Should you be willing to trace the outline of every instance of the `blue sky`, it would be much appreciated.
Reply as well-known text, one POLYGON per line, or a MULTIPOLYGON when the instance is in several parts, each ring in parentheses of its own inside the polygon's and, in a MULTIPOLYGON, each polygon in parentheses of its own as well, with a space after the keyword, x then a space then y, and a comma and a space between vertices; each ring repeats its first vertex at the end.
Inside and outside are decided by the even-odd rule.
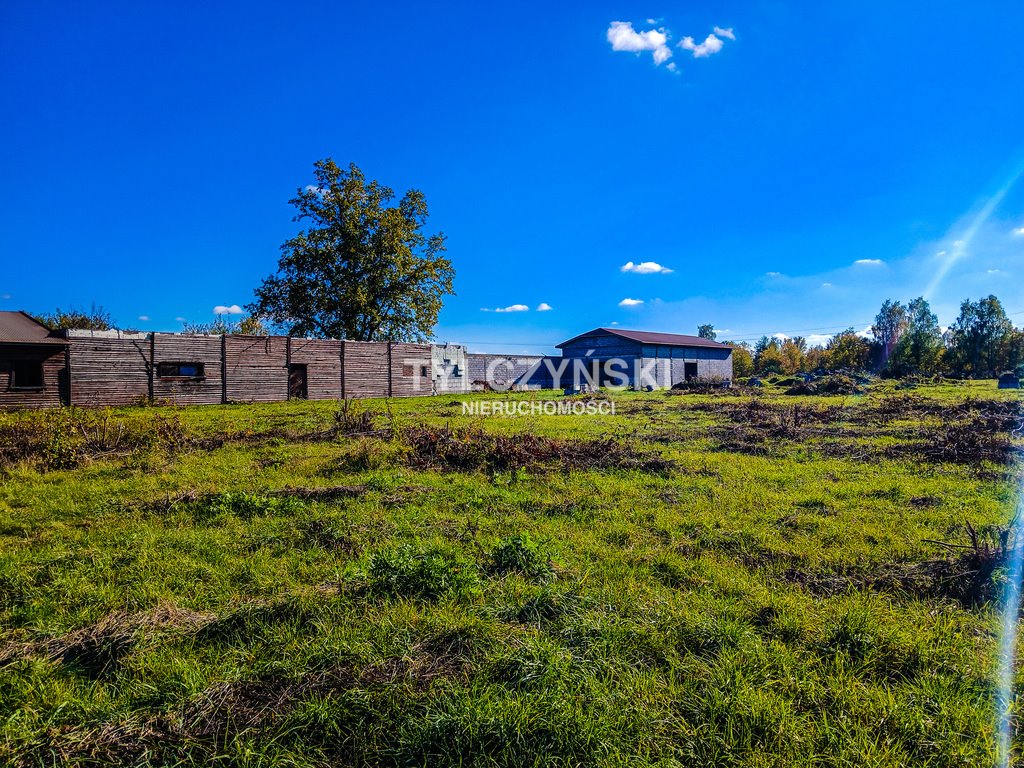
POLYGON ((847 326, 865 327, 886 297, 908 299, 927 291, 944 324, 954 319, 959 299, 997 293, 1019 325, 1024 319, 1024 132, 1022 3, 903 2, 509 3, 348 3, 246 4, 13 2, 0 5, 0 87, 5 95, 0 131, 0 308, 39 311, 100 302, 124 325, 163 330, 212 319, 214 306, 245 305, 262 277, 274 270, 280 244, 296 230, 287 201, 322 156, 359 164, 367 174, 398 189, 422 188, 457 271, 456 291, 442 313, 436 337, 488 351, 537 351, 597 325, 693 333, 705 321, 741 340, 774 333, 820 336, 847 326), (624 271, 649 261, 671 271, 624 271))

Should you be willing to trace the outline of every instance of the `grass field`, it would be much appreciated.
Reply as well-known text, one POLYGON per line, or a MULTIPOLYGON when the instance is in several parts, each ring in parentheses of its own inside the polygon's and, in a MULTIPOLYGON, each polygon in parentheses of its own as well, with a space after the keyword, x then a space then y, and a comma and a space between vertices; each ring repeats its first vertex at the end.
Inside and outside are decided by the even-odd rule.
POLYGON ((1011 430, 1020 417, 1018 395, 985 382, 904 389, 882 382, 860 396, 706 395, 616 393, 614 416, 466 417, 459 403, 488 395, 340 404, 319 402, 0 415, 0 763, 20 765, 180 765, 295 766, 345 765, 858 766, 993 766, 996 668, 1000 563, 997 539, 1018 503, 1011 430))

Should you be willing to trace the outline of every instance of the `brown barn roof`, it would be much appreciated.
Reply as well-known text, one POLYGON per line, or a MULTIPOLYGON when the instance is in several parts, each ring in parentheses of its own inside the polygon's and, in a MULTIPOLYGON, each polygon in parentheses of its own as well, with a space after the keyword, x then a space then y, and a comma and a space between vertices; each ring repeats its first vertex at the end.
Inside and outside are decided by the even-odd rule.
POLYGON ((49 329, 24 312, 16 311, 0 311, 0 344, 67 345, 66 340, 54 336, 49 329))
POLYGON ((725 348, 731 348, 730 345, 724 344, 708 339, 697 336, 677 334, 629 330, 614 328, 598 328, 567 340, 556 346, 558 348, 587 337, 606 335, 612 335, 643 344, 657 344, 675 346, 725 348))

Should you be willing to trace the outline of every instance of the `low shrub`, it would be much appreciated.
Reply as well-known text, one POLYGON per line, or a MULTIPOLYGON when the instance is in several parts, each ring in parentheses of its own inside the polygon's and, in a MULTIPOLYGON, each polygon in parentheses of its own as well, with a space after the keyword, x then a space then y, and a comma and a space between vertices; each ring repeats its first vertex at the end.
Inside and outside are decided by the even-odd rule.
POLYGON ((544 581, 553 577, 554 573, 550 559, 532 539, 527 533, 503 539, 499 544, 490 551, 487 558, 487 572, 496 575, 518 572, 537 580, 544 581))

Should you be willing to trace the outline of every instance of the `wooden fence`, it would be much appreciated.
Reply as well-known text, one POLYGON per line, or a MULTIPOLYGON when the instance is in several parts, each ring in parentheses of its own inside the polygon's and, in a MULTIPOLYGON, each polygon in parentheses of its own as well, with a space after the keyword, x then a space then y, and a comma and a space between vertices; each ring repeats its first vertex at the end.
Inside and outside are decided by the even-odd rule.
POLYGON ((335 399, 347 397, 399 397, 434 394, 430 344, 299 339, 281 336, 205 335, 71 331, 67 333, 68 344, 66 374, 69 385, 61 390, 59 402, 85 406, 121 406, 151 400, 190 404, 270 402, 299 397, 311 399, 335 399))

